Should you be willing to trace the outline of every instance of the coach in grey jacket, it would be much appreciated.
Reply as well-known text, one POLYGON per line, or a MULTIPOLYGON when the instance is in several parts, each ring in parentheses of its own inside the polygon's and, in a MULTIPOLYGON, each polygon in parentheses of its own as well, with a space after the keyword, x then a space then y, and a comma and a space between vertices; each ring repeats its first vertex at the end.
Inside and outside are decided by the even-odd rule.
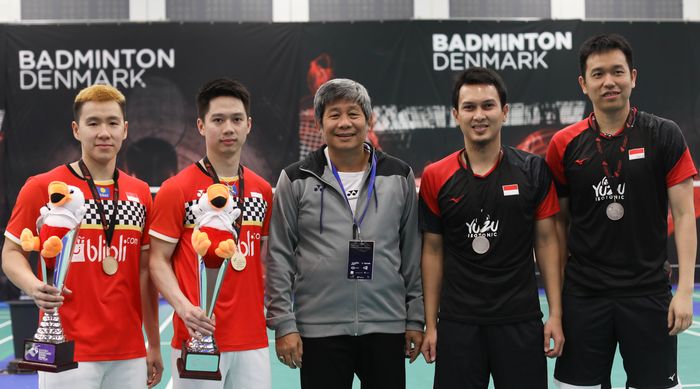
POLYGON ((291 367, 301 367, 301 388, 351 388, 354 373, 358 375, 364 388, 405 388, 404 354, 410 356, 412 362, 418 354, 423 332, 424 317, 420 270, 421 243, 417 225, 417 199, 412 169, 403 162, 371 147, 365 140, 372 116, 370 100, 365 88, 354 80, 334 79, 321 86, 314 99, 316 121, 327 144, 281 172, 276 188, 270 232, 269 253, 266 260, 267 325, 276 332, 276 347, 279 360, 291 367))

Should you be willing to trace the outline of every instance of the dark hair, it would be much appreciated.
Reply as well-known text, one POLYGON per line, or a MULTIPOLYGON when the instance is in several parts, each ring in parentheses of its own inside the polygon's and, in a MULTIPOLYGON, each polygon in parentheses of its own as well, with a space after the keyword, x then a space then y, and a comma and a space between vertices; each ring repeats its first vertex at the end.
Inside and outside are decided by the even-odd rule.
POLYGON ((588 38, 581 46, 579 50, 579 59, 581 76, 585 78, 587 60, 590 55, 595 54, 603 53, 615 50, 620 50, 625 56, 630 72, 633 68, 633 59, 632 48, 630 44, 623 36, 616 34, 602 34, 588 38))
POLYGON ((250 94, 244 85, 237 81, 225 78, 221 78, 210 81, 203 85, 196 97, 197 113, 199 119, 204 120, 209 108, 209 104, 211 100, 218 97, 228 96, 240 99, 245 109, 246 115, 250 116, 250 94))
POLYGON ((459 94, 460 90, 463 85, 493 85, 496 89, 498 93, 500 102, 502 108, 507 102, 507 90, 504 82, 497 72, 490 69, 479 67, 472 67, 460 74, 454 85, 452 99, 453 108, 458 109, 459 101, 459 94))

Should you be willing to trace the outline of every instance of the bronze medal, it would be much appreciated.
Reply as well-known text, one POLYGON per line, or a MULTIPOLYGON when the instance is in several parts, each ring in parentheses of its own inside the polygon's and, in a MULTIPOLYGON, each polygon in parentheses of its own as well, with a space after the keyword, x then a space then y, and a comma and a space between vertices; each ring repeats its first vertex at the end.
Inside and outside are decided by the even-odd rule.
POLYGON ((118 267, 118 263, 115 257, 110 255, 104 258, 102 262, 102 265, 104 273, 108 275, 114 275, 117 271, 118 267))
POLYGON ((245 255, 244 255, 239 251, 237 251, 234 255, 231 262, 233 269, 237 271, 241 271, 245 269, 247 262, 245 255))

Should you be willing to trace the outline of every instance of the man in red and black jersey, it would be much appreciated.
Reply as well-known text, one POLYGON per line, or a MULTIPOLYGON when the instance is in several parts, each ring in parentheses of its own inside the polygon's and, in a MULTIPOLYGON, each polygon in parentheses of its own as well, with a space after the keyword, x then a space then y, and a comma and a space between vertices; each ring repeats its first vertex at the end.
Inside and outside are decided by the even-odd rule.
POLYGON ((555 178, 562 208, 556 224, 562 241, 567 241, 569 256, 566 262, 563 296, 563 323, 567 338, 567 348, 556 364, 555 377, 561 388, 592 387, 610 388, 610 372, 617 343, 624 361, 628 386, 638 388, 680 388, 676 368, 676 335, 689 327, 692 321, 692 298, 696 241, 692 178, 696 171, 680 129, 675 123, 631 107, 629 99, 636 82, 637 71, 633 66, 632 51, 628 42, 619 35, 610 34, 593 37, 584 42, 579 51, 581 74, 578 79, 583 92, 591 99, 594 111, 589 117, 558 132, 552 139, 546 157, 555 178), (667 215, 669 204, 673 217, 679 265, 679 284, 673 297, 664 264, 667 259, 667 215))
POLYGON ((555 357, 561 353, 564 340, 561 323, 559 248, 554 219, 559 207, 550 171, 543 158, 501 144, 501 129, 509 111, 505 86, 499 75, 490 69, 472 68, 461 74, 454 87, 452 113, 464 136, 464 148, 425 168, 421 182, 420 197, 423 238, 422 266, 426 321, 426 336, 421 350, 427 362, 437 361, 434 388, 487 388, 491 374, 497 388, 547 388, 546 356, 555 357), (543 326, 536 281, 533 248, 543 277, 549 304, 549 320, 543 326))
POLYGON ((81 159, 28 178, 19 194, 6 230, 2 258, 3 269, 13 283, 22 289, 44 311, 58 307, 66 338, 75 341, 74 360, 79 363, 77 368, 56 373, 39 372, 38 387, 55 389, 141 388, 152 387, 159 383, 163 371, 158 326, 157 294, 149 279, 149 238, 147 232, 151 216, 151 197, 148 185, 116 168, 117 155, 128 133, 128 123, 125 119, 125 96, 115 88, 105 85, 93 85, 80 91, 74 100, 72 130, 74 138, 80 143, 81 159), (49 202, 48 187, 52 181, 61 181, 82 190, 87 211, 81 221, 63 294, 56 288, 40 280, 31 270, 27 253, 21 247, 22 231, 28 229, 37 235, 36 221, 41 208, 49 202), (144 344, 144 330, 149 341, 148 348, 144 344))
POLYGON ((154 282, 163 295, 175 309, 174 334, 172 339, 171 368, 175 372, 183 343, 197 332, 205 336, 213 334, 221 355, 219 367, 222 377, 220 381, 184 379, 173 373, 173 385, 174 389, 271 388, 269 355, 263 303, 263 267, 261 257, 265 254, 272 203, 272 189, 268 182, 241 163, 242 152, 252 125, 250 113, 250 93, 240 82, 228 79, 216 79, 204 84, 197 96, 197 129, 205 139, 206 155, 163 183, 155 199, 153 220, 149 233, 152 238, 151 270, 154 282), (237 231, 238 251, 243 257, 232 257, 231 268, 226 273, 213 311, 215 319, 207 316, 203 309, 196 305, 199 298, 197 256, 192 241, 196 218, 193 208, 212 183, 221 183, 227 186, 241 214, 234 227, 237 231))

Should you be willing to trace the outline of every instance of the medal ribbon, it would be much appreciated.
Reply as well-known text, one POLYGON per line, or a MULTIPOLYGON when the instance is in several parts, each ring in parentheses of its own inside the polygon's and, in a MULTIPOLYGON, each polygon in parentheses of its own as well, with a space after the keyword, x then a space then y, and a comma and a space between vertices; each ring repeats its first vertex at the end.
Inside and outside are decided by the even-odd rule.
MULTIPOLYGON (((477 224, 482 225, 485 220, 484 215, 484 210, 486 206, 486 193, 485 182, 480 191, 477 191, 477 200, 479 201, 480 213, 477 219, 477 224)), ((477 182, 476 180, 474 171, 471 168, 466 150, 463 150, 462 154, 466 168, 469 174, 469 178, 470 182, 477 182)), ((499 158, 494 169, 499 165, 503 156, 503 152, 502 148, 499 152, 499 158)))
MULTIPOLYGON (((237 207, 242 211, 239 216, 235 221, 233 225, 237 236, 240 236, 240 231, 242 227, 242 220, 244 212, 244 178, 242 165, 239 162, 238 171, 238 184, 239 188, 236 202, 237 207)), ((219 184, 220 180, 215 170, 207 155, 203 159, 203 163, 209 175, 212 179, 214 184, 219 184)))
POLYGON ((346 201, 346 203, 353 219, 353 239, 357 239, 360 235, 360 228, 371 202, 371 197, 374 189, 374 185, 376 177, 376 157, 374 153, 372 153, 372 160, 370 170, 369 185, 367 193, 367 200, 363 211, 358 222, 353 212, 343 184, 336 167, 331 160, 331 169, 341 189, 342 194, 346 201))
MULTIPOLYGON (((601 164, 604 175, 608 178, 610 185, 613 190, 617 190, 617 186, 621 180, 622 161, 624 158, 624 154, 627 149, 628 143, 628 134, 625 133, 622 144, 619 148, 620 153, 620 157, 617 161, 615 170, 611 175, 610 168, 611 163, 606 160, 600 136, 596 137, 596 149, 602 160, 601 164)), ((625 128, 629 128, 633 126, 635 121, 637 109, 632 107, 625 122, 625 128)), ((594 115, 592 115, 591 122, 595 130, 602 135, 599 127, 594 115)))
POLYGON ((83 176, 87 182, 98 209, 98 212, 105 236, 107 245, 107 250, 108 256, 111 249, 111 244, 115 229, 117 218, 117 204, 119 196, 118 178, 119 174, 118 169, 114 169, 113 177, 114 187, 113 205, 114 209, 111 216, 111 220, 108 221, 105 206, 102 201, 92 176, 88 168, 81 158, 78 163, 80 169, 83 176))

